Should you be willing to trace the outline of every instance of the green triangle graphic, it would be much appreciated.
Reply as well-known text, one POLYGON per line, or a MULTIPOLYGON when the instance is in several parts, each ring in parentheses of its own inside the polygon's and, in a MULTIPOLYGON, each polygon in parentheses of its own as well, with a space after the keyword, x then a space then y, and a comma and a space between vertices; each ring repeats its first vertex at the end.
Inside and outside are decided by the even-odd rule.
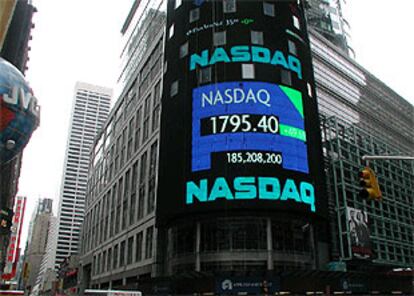
POLYGON ((301 92, 298 91, 288 87, 279 85, 280 89, 286 94, 292 103, 298 111, 300 114, 302 118, 304 118, 303 105, 301 92))

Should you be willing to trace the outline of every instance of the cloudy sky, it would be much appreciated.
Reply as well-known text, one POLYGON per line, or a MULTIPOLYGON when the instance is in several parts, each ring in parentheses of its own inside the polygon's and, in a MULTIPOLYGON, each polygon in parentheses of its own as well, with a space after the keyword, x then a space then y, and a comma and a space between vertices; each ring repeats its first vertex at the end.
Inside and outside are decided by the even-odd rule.
MULTIPOLYGON (((121 41, 120 29, 133 0, 32 0, 38 9, 34 19, 35 27, 32 34, 29 68, 26 75, 42 108, 40 126, 34 133, 24 152, 23 165, 19 185, 19 195, 27 196, 28 202, 23 234, 23 243, 27 235, 28 223, 37 198, 54 198, 54 208, 57 208, 73 93, 75 82, 82 81, 114 88, 117 73, 121 41)), ((364 67, 409 101, 414 104, 414 87, 411 71, 414 67, 414 42, 412 36, 412 12, 414 8, 414 0, 347 0, 346 14, 351 27, 352 43, 356 53, 356 60, 364 67)))

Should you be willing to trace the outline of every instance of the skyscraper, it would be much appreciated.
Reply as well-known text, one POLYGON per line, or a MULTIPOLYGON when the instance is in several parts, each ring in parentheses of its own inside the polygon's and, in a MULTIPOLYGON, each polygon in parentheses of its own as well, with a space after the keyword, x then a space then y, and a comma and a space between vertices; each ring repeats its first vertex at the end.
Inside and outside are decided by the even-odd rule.
POLYGON ((345 53, 348 54, 354 55, 352 48, 350 46, 349 26, 342 12, 342 6, 343 0, 307 0, 305 5, 307 9, 306 10, 308 26, 310 26, 334 44, 345 53))
POLYGON ((32 289, 36 281, 41 263, 41 262, 46 251, 46 247, 48 238, 50 216, 52 215, 51 211, 46 208, 42 208, 41 205, 45 203, 39 202, 37 209, 35 209, 35 212, 30 223, 29 238, 27 246, 25 253, 25 263, 28 269, 28 276, 25 280, 25 289, 30 290, 32 289))
POLYGON ((48 235, 45 253, 43 256, 39 269, 38 276, 37 274, 36 284, 34 288, 35 291, 44 291, 50 288, 51 282, 50 278, 55 279, 57 274, 54 271, 54 267, 55 265, 53 253, 56 247, 56 241, 57 221, 57 217, 51 214, 49 218, 48 231, 48 235))
POLYGON ((112 90, 104 87, 78 82, 75 87, 75 93, 70 122, 69 133, 65 157, 58 212, 58 219, 57 244, 55 258, 55 263, 58 267, 63 261, 67 257, 78 252, 78 248, 80 228, 83 221, 84 212, 90 150, 94 139, 100 129, 106 120, 109 113, 112 90))

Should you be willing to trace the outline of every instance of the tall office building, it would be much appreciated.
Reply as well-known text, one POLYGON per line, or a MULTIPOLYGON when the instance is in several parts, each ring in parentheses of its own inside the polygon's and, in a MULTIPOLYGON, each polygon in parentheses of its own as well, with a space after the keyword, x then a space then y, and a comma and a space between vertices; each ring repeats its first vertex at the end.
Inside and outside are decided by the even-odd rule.
MULTIPOLYGON (((296 195, 296 202, 287 199, 265 209, 250 204, 249 193, 276 189, 287 192, 277 185, 263 186, 256 191, 248 179, 226 183, 222 181, 236 172, 228 165, 221 171, 223 178, 212 184, 210 175, 200 169, 200 183, 187 182, 194 191, 184 206, 185 197, 173 189, 186 177, 188 169, 222 162, 237 163, 241 157, 211 151, 219 147, 227 149, 242 138, 233 137, 224 144, 216 135, 222 133, 240 133, 240 122, 252 135, 260 128, 246 116, 242 119, 232 116, 232 128, 223 128, 223 119, 216 117, 214 108, 226 104, 222 114, 231 110, 231 94, 250 91, 250 100, 255 101, 257 93, 264 94, 269 83, 277 83, 283 89, 299 87, 297 72, 291 69, 278 69, 280 77, 275 74, 275 65, 265 65, 269 48, 273 48, 272 37, 279 32, 279 20, 289 22, 278 41, 288 36, 288 42, 279 46, 276 56, 283 60, 283 54, 303 58, 303 48, 297 45, 304 40, 297 27, 302 23, 288 13, 280 13, 283 1, 252 1, 248 8, 243 0, 205 1, 140 1, 136 0, 123 28, 126 42, 122 57, 124 61, 120 81, 123 89, 105 125, 95 141, 89 178, 81 256, 83 275, 82 283, 88 287, 121 289, 134 288, 149 294, 182 294, 200 292, 223 294, 251 293, 266 294, 281 291, 303 294, 309 291, 320 293, 329 285, 332 292, 355 293, 407 288, 407 278, 393 277, 385 272, 397 267, 409 267, 413 263, 412 208, 413 166, 406 163, 380 165, 385 199, 380 203, 358 198, 358 168, 363 165, 359 157, 370 152, 408 153, 413 145, 413 107, 353 60, 342 50, 312 27, 309 32, 319 113, 322 119, 324 157, 319 173, 328 172, 327 194, 321 197, 327 202, 328 231, 312 213, 312 207, 296 195), (175 119, 160 124, 161 92, 163 113, 175 108, 175 119), (169 142, 170 157, 159 156, 158 147, 164 150, 165 136, 169 142), (189 155, 193 158, 185 168, 180 162, 166 164, 189 155), (158 25, 168 6, 168 29, 158 25), (161 181, 162 171, 177 169, 169 176, 172 181, 161 181), (167 224, 155 222, 159 216, 174 215, 167 224), (183 100, 201 99, 203 108, 192 102, 182 105, 183 100), (237 200, 243 198, 246 206, 235 209, 237 200), (195 141, 182 144, 183 137, 196 137, 195 141), (215 136, 211 143, 202 140, 208 136, 215 136), (185 93, 189 85, 195 87, 192 93, 185 93), (220 202, 226 202, 225 207, 218 211, 220 202), (151 39, 145 37, 150 31, 155 33, 151 39), (382 112, 370 112, 372 105, 382 112), (190 56, 197 67, 191 69, 190 56), (198 128, 188 122, 197 120, 198 128), (256 61, 248 61, 255 52, 256 61), (364 231, 371 224, 372 233, 364 231), (305 211, 297 215, 300 207, 305 211)), ((266 174, 266 170, 252 165, 244 171, 253 180, 256 173, 266 174)), ((237 114, 251 115, 255 108, 246 108, 237 114)), ((300 92, 307 96, 314 93, 308 87, 300 92)), ((324 205, 315 203, 316 214, 324 205)), ((304 112, 305 121, 309 119, 309 112, 304 112)), ((307 145, 314 146, 314 141, 307 140, 307 145)), ((279 171, 275 177, 283 178, 279 171)), ((265 163, 256 158, 256 163, 265 163)))
POLYGON ((53 200, 45 198, 46 199, 39 199, 33 212, 29 227, 28 239, 26 244, 24 265, 26 270, 26 275, 24 279, 24 286, 27 290, 31 290, 35 284, 41 263, 46 251, 46 247, 48 239, 49 229, 49 221, 52 214, 52 204, 53 200))
POLYGON ((53 199, 44 198, 43 199, 39 199, 36 204, 35 208, 32 214, 31 219, 29 223, 28 234, 28 239, 26 244, 29 244, 32 237, 33 228, 34 226, 36 217, 40 214, 45 213, 52 213, 53 199))
POLYGON ((75 87, 75 91, 70 123, 62 180, 58 212, 58 220, 57 243, 55 258, 56 268, 70 255, 78 253, 80 228, 83 220, 85 205, 85 197, 91 148, 94 139, 106 120, 109 113, 112 93, 111 89, 82 82, 78 82, 75 87))
POLYGON ((321 34, 327 39, 337 46, 343 52, 352 56, 354 55, 353 49, 351 48, 350 43, 349 25, 342 12, 342 5, 344 5, 345 0, 307 0, 305 2, 308 26, 311 27, 321 34))
POLYGON ((55 266, 54 257, 54 252, 56 248, 57 217, 51 214, 49 217, 47 242, 45 252, 41 261, 37 277, 35 286, 32 288, 36 291, 42 291, 50 289, 51 281, 50 276, 56 278, 56 273, 54 270, 55 266))

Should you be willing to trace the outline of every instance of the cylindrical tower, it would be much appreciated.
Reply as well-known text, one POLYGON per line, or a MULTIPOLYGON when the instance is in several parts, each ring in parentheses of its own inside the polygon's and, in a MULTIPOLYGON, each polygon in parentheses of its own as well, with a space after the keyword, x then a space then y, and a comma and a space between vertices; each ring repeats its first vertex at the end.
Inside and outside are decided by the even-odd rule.
POLYGON ((160 159, 157 210, 158 227, 165 230, 168 242, 165 252, 166 275, 184 271, 212 272, 225 275, 228 271, 261 275, 273 270, 302 269, 316 269, 327 255, 325 221, 327 209, 318 115, 310 51, 303 9, 299 1, 238 1, 234 0, 212 1, 175 1, 168 2, 167 26, 165 50, 165 73, 162 105, 160 159))

